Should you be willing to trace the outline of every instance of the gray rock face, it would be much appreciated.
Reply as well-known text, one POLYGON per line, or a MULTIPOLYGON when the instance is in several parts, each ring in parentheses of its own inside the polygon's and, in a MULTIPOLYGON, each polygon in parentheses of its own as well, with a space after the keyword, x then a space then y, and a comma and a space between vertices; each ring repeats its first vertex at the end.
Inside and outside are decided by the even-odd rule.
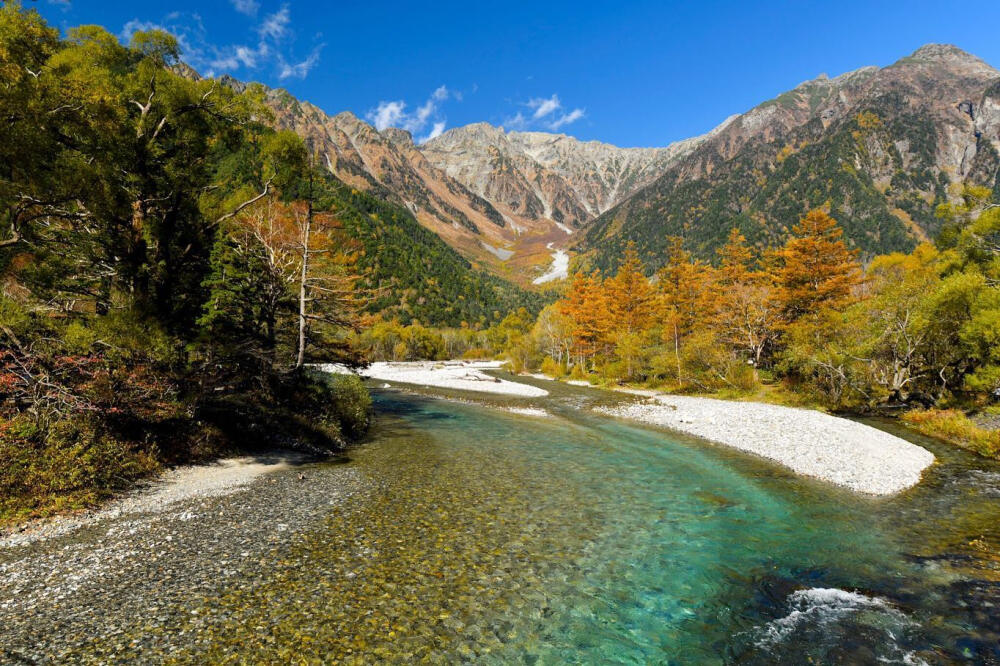
POLYGON ((421 150, 431 163, 481 196, 516 213, 549 219, 571 227, 579 228, 661 174, 665 168, 695 148, 706 137, 698 137, 673 144, 665 148, 621 148, 597 141, 584 142, 565 135, 540 132, 508 132, 483 122, 450 130, 421 146, 421 150))

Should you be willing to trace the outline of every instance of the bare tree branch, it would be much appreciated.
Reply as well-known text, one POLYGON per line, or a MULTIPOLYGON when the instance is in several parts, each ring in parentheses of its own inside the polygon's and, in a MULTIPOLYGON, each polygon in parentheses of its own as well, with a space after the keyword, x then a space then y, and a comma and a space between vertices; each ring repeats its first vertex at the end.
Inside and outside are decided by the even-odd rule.
POLYGON ((244 202, 238 206, 232 211, 218 218, 211 226, 217 226, 226 220, 234 217, 242 211, 253 204, 269 195, 271 186, 273 179, 269 179, 265 184, 262 192, 258 195, 244 202))

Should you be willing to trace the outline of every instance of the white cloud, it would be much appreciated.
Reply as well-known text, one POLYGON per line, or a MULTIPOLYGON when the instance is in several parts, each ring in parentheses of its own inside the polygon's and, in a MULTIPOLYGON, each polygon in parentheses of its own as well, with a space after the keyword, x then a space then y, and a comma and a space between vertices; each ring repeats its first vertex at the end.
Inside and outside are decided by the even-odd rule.
POLYGON ((259 2, 256 0, 229 0, 237 12, 250 16, 255 16, 259 8, 259 2))
MULTIPOLYGON (((172 12, 159 22, 132 19, 124 25, 119 36, 126 44, 137 31, 157 29, 172 33, 178 40, 182 59, 204 75, 209 77, 224 73, 240 76, 252 72, 270 72, 280 80, 292 78, 305 78, 318 63, 323 44, 316 45, 306 58, 301 59, 292 50, 295 39, 290 8, 286 3, 276 12, 268 15, 252 28, 247 42, 223 45, 211 42, 199 15, 195 13, 172 12)), ((249 15, 255 14, 259 8, 259 0, 229 0, 236 10, 249 15)))
POLYGON ((404 129, 414 134, 424 131, 430 123, 430 133, 424 137, 419 139, 417 143, 422 143, 438 136, 443 132, 446 126, 446 122, 441 111, 441 104, 450 99, 460 100, 462 98, 443 85, 433 91, 425 102, 419 106, 412 112, 408 112, 406 102, 402 100, 380 101, 377 106, 366 114, 366 118, 380 131, 388 127, 396 127, 404 129))
POLYGON ((288 5, 284 5, 278 12, 268 15, 258 27, 258 31, 262 38, 269 38, 275 41, 281 41, 288 33, 291 19, 288 5))
POLYGON ((446 124, 443 120, 439 122, 435 122, 431 131, 429 135, 419 140, 418 143, 424 143, 437 137, 441 135, 444 131, 446 124))
POLYGON ((528 106, 534 109, 533 119, 539 119, 556 111, 561 108, 561 103, 557 95, 553 94, 550 98, 545 99, 539 98, 533 99, 528 102, 528 106))
POLYGON ((532 110, 531 116, 527 117, 520 111, 504 120, 503 124, 507 129, 518 130, 524 130, 540 127, 555 131, 566 125, 573 123, 585 116, 585 110, 581 108, 574 108, 570 110, 565 110, 562 103, 557 94, 553 94, 547 98, 533 98, 521 105, 532 110))
POLYGON ((367 119, 380 131, 388 127, 399 126, 405 115, 406 102, 400 101, 381 101, 375 109, 367 114, 367 119))
POLYGON ((279 73, 279 79, 295 78, 304 79, 312 68, 318 63, 320 51, 324 45, 321 44, 316 47, 308 57, 304 60, 294 64, 290 64, 282 61, 281 71, 279 73))
POLYGON ((264 49, 265 53, 260 53, 258 49, 252 49, 245 46, 236 46, 235 58, 243 65, 249 68, 254 68, 257 64, 258 55, 266 55, 266 48, 264 49))
POLYGON ((513 130, 524 130, 528 125, 528 121, 522 113, 519 111, 516 115, 508 118, 503 121, 503 125, 506 129, 513 130))
POLYGON ((548 127, 553 130, 557 130, 564 125, 570 124, 583 117, 584 117, 585 113, 582 109, 576 108, 570 112, 562 115, 560 117, 548 124, 548 127))

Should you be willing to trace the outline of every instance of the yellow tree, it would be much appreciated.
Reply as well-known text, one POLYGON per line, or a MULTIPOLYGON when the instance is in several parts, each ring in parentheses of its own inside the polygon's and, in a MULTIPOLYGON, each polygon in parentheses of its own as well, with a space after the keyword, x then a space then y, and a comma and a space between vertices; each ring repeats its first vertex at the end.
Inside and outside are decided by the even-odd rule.
POLYGON ((663 328, 663 340, 673 345, 677 368, 677 382, 682 380, 681 346, 684 338, 692 332, 699 323, 707 323, 713 318, 716 305, 713 290, 714 272, 711 267, 694 258, 683 246, 683 238, 671 237, 669 241, 667 262, 658 274, 658 282, 663 328))
POLYGON ((848 249, 842 238, 842 230, 834 219, 822 210, 812 210, 793 227, 791 236, 780 253, 781 265, 777 272, 777 281, 782 312, 785 321, 792 322, 806 315, 812 314, 825 307, 840 308, 851 302, 853 288, 860 282, 860 268, 854 252, 848 249))
POLYGON ((780 310, 773 279, 769 272, 754 268, 757 258, 738 229, 734 228, 730 233, 727 243, 716 251, 720 261, 718 272, 718 307, 715 323, 722 338, 735 349, 744 351, 753 360, 755 368, 760 366, 762 358, 776 335, 780 310))
POLYGON ((633 372, 633 365, 641 350, 643 333, 649 329, 654 314, 655 302, 655 294, 644 273, 634 242, 630 241, 626 250, 623 261, 616 275, 605 282, 604 289, 607 302, 608 330, 614 343, 617 356, 626 363, 626 376, 631 377, 633 372))
POLYGON ((588 275, 580 272, 575 274, 567 293, 558 303, 559 312, 571 320, 574 352, 579 363, 584 364, 587 360, 592 358, 605 347, 608 329, 607 304, 599 273, 588 275))

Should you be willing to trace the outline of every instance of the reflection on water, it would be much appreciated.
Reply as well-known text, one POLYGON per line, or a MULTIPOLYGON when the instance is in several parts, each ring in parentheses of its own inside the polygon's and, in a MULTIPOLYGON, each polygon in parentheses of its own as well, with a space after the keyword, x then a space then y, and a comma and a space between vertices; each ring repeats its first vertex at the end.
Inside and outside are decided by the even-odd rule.
POLYGON ((370 442, 352 453, 353 463, 372 480, 372 490, 349 507, 335 507, 323 528, 310 536, 264 586, 211 602, 219 622, 205 657, 236 642, 251 654, 371 662, 408 660, 542 663, 933 663, 997 659, 999 588, 995 552, 998 543, 997 468, 958 452, 935 446, 941 462, 918 488, 888 500, 862 498, 821 483, 795 478, 771 465, 726 449, 580 412, 581 391, 534 402, 555 417, 529 417, 386 390, 378 396, 379 423, 370 442), (264 623, 274 628, 265 638, 248 629, 264 623))

